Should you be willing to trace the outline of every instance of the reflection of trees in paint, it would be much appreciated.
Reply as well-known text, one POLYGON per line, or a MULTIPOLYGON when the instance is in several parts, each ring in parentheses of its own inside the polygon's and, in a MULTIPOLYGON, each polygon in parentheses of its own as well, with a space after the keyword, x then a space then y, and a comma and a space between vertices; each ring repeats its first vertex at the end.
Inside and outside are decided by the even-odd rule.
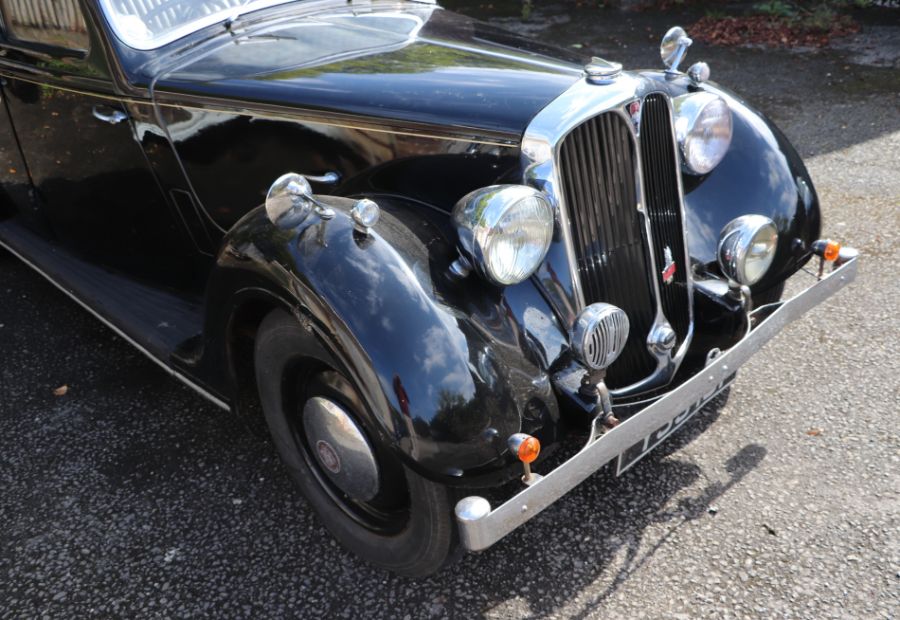
POLYGON ((472 438, 485 429, 485 422, 487 418, 484 414, 484 403, 480 403, 477 399, 467 399, 459 393, 443 389, 438 393, 437 404, 437 413, 434 418, 431 425, 433 433, 439 437, 460 440, 472 438))
POLYGON ((369 50, 368 54, 327 64, 275 72, 258 77, 264 80, 282 80, 309 77, 315 77, 324 73, 355 74, 410 74, 431 72, 440 67, 463 68, 467 66, 475 66, 479 68, 508 68, 514 65, 515 61, 498 57, 475 55, 470 51, 419 42, 418 44, 386 53, 379 53, 380 50, 369 50))

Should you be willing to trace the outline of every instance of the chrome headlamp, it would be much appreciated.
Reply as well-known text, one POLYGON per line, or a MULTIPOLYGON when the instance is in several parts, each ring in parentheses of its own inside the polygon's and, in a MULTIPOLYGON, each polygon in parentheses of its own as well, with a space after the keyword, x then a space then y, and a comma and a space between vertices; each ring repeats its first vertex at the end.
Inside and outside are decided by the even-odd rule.
POLYGON ((452 216, 459 235, 459 250, 464 259, 484 277, 499 285, 512 285, 529 278, 537 269, 546 256, 553 235, 554 217, 552 208, 545 196, 534 188, 518 185, 498 185, 483 188, 470 193, 462 198, 454 208, 452 216))
POLYGON ((726 101, 720 96, 706 92, 697 92, 680 96, 673 99, 675 118, 675 132, 680 146, 687 171, 696 174, 706 174, 715 168, 725 155, 731 143, 733 127, 732 113, 726 101))
POLYGON ((743 285, 751 286, 761 279, 772 264, 777 247, 778 235, 776 226, 770 218, 760 215, 745 215, 732 220, 721 232, 717 256, 722 273, 731 280, 743 285))

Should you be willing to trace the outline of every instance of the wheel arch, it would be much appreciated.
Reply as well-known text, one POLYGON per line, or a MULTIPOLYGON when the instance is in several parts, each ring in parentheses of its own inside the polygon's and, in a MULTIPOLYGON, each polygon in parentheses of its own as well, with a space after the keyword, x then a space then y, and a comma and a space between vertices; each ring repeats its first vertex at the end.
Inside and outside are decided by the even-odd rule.
POLYGON ((546 426, 554 440, 559 413, 542 360, 528 350, 533 346, 520 327, 521 313, 542 304, 547 315, 553 314, 531 283, 523 283, 518 293, 492 287, 474 277, 462 284, 443 281, 456 251, 439 224, 428 222, 421 204, 375 196, 382 208, 382 218, 371 238, 356 233, 347 211, 348 199, 328 199, 337 206, 335 218, 324 221, 314 214, 292 230, 278 229, 269 221, 262 207, 250 212, 226 236, 207 290, 207 343, 216 343, 204 357, 219 359, 229 375, 222 377, 239 413, 248 413, 248 397, 253 394, 251 341, 264 316, 274 308, 284 309, 334 347, 373 410, 374 435, 385 441, 412 467, 427 477, 453 484, 506 480, 515 474, 502 438, 522 430, 538 433, 546 426), (525 403, 535 403, 526 421, 522 416, 525 403), (430 388, 447 391, 426 397, 430 388))
POLYGON ((224 354, 227 370, 233 390, 233 411, 257 436, 266 435, 265 421, 259 405, 259 398, 255 375, 255 342, 257 333, 262 322, 272 311, 281 309, 290 312, 292 307, 286 300, 264 289, 245 289, 237 296, 237 302, 231 310, 225 329, 224 342, 224 354))

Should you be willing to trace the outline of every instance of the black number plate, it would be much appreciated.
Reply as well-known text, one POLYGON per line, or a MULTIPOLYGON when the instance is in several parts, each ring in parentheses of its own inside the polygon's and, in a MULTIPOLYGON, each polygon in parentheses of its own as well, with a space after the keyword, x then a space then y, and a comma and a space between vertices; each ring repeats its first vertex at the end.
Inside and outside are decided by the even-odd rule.
POLYGON ((630 468, 662 442, 676 432, 714 397, 733 382, 735 375, 731 374, 710 393, 701 397, 687 409, 678 415, 669 422, 647 436, 620 454, 617 460, 616 475, 619 476, 630 468))

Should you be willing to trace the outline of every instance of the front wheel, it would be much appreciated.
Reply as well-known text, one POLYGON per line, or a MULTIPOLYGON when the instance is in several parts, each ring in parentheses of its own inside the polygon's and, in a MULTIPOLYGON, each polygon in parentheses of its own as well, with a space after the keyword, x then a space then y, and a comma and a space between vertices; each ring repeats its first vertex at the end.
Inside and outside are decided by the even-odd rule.
POLYGON ((458 547, 449 489, 412 472, 374 438, 362 422, 367 416, 364 402, 346 372, 317 337, 302 328, 294 317, 277 309, 264 318, 256 338, 254 363, 261 404, 276 447, 292 478, 336 540, 366 561, 391 571, 415 578, 439 571, 458 547))

